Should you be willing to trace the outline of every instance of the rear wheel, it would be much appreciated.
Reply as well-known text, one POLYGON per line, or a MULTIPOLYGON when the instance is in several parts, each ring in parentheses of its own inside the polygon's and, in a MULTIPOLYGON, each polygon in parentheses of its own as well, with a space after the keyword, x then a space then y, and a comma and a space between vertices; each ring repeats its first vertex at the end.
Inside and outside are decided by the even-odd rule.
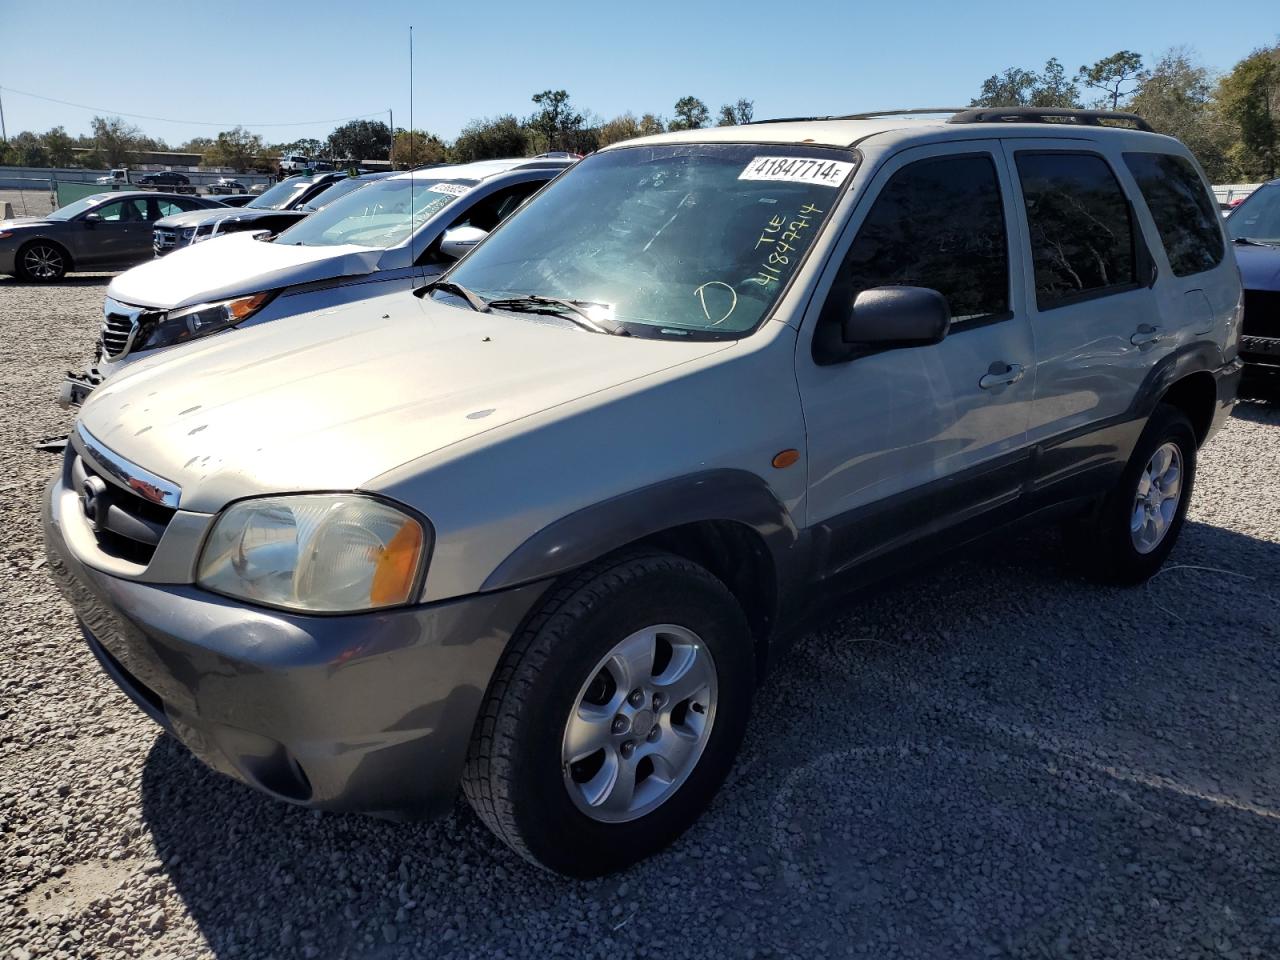
POLYGON ((69 263, 66 251, 59 245, 49 241, 37 240, 24 245, 17 253, 16 264, 19 275, 22 279, 35 282, 51 282, 62 278, 68 269, 69 263))
POLYGON ((725 586, 701 566, 673 555, 650 553, 614 559, 584 570, 552 595, 513 643, 502 661, 474 735, 462 785, 477 814, 495 834, 525 858, 548 869, 575 876, 594 876, 624 867, 668 845, 699 816, 727 775, 745 730, 754 684, 754 657, 749 627, 739 606, 725 586))
POLYGON ((1082 571, 1095 580, 1121 584, 1139 584, 1154 575, 1172 550, 1181 531, 1192 492, 1196 466, 1197 442, 1194 428, 1184 413, 1175 407, 1160 404, 1151 417, 1120 480, 1091 516, 1066 529, 1068 545, 1082 571))

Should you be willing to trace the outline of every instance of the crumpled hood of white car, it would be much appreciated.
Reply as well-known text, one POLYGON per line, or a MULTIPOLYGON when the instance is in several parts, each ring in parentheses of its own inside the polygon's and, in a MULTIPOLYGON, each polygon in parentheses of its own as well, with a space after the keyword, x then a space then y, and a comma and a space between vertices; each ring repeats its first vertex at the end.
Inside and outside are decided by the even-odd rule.
POLYGON ((733 342, 666 341, 604 335, 542 322, 540 317, 477 313, 447 304, 421 301, 407 292, 222 334, 138 363, 94 391, 81 411, 81 423, 105 447, 181 487, 181 508, 212 512, 239 497, 280 492, 351 490, 408 461, 571 401, 727 349, 733 342))
POLYGON ((120 302, 163 310, 257 293, 292 285, 373 272, 385 251, 354 245, 325 246, 289 245, 256 240, 246 231, 215 238, 173 251, 166 256, 149 261, 118 275, 109 285, 106 295, 120 302))

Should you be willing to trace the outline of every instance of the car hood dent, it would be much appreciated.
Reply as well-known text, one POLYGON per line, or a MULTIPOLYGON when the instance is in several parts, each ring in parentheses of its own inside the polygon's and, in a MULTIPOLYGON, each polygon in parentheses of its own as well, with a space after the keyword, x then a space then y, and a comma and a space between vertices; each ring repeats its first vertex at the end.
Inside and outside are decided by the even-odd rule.
POLYGON ((376 269, 383 250, 352 245, 334 246, 306 246, 265 243, 254 239, 249 231, 214 238, 195 245, 179 248, 165 257, 146 262, 116 277, 109 286, 106 295, 120 302, 159 309, 168 309, 344 276, 364 275, 376 269))
POLYGON ((136 365, 93 392, 80 413, 85 428, 110 450, 181 486, 183 509, 214 512, 233 499, 271 493, 354 489, 404 463, 576 399, 727 349, 733 342, 675 342, 608 336, 537 322, 540 318, 477 314, 400 294, 230 332, 136 365))
POLYGON ((1280 247, 1272 246, 1251 246, 1239 244, 1235 246, 1236 259, 1242 275, 1243 285, 1246 289, 1272 291, 1280 290, 1280 247))

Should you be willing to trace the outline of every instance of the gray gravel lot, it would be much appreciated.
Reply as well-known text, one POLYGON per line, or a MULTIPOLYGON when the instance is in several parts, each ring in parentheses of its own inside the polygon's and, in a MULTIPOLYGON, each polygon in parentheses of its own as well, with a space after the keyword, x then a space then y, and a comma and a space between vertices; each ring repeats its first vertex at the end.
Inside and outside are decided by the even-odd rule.
POLYGON ((86 359, 107 280, 90 276, 43 289, 0 279, 0 317, 7 347, 0 359, 0 605, 0 960, 29 957, 765 957, 1006 957, 1227 958, 1280 957, 1280 406, 1248 403, 1205 451, 1190 520, 1168 567, 1144 589, 1099 589, 1067 574, 1053 537, 1033 533, 941 564, 846 611, 800 641, 786 665, 762 688, 740 764, 709 814, 672 849, 620 876, 588 883, 558 880, 526 866, 491 838, 462 804, 444 822, 410 826, 306 812, 270 800, 206 770, 134 709, 97 669, 42 566, 36 504, 55 461, 30 449, 33 438, 65 430, 70 420, 51 402, 59 372, 86 359))

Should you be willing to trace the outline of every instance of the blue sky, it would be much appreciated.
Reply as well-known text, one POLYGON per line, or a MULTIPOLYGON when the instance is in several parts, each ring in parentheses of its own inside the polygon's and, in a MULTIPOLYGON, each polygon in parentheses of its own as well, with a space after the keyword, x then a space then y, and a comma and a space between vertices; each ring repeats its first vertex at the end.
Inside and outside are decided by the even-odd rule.
POLYGON ((0 93, 8 132, 62 125, 73 134, 87 131, 92 111, 31 99, 20 90, 103 109, 213 124, 133 119, 144 131, 176 143, 232 125, 324 120, 306 126, 252 126, 270 143, 328 134, 335 119, 394 110, 396 126, 408 126, 407 26, 415 26, 415 124, 449 139, 472 117, 531 113, 530 95, 545 88, 567 88, 577 106, 607 118, 625 110, 671 114, 674 101, 695 94, 712 109, 743 96, 755 101, 756 117, 842 113, 906 106, 967 104, 984 78, 1011 65, 1037 68, 1054 55, 1070 70, 1125 47, 1151 57, 1174 45, 1188 45, 1209 66, 1223 71, 1256 46, 1275 42, 1280 31, 1277 0, 1238 0, 1221 17, 1200 1, 1082 0, 1071 4, 880 2, 873 3, 685 2, 417 3, 387 0, 371 3, 170 2, 160 3, 0 0, 0 93))

